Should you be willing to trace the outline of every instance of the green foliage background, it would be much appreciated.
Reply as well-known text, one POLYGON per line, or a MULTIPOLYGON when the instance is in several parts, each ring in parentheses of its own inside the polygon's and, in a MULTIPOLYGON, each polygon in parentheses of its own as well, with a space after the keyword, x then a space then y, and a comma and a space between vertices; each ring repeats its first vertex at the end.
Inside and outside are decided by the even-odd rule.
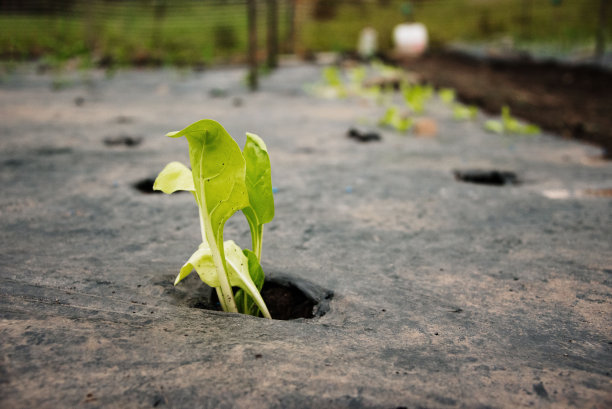
MULTIPOLYGON (((247 24, 245 0, 127 0, 121 1, 90 0, 61 0, 44 3, 48 7, 12 9, 0 2, 0 58, 4 60, 24 60, 43 56, 60 61, 82 56, 97 62, 117 64, 163 64, 186 65, 241 62, 246 60, 247 24)), ((381 49, 390 49, 392 28, 401 21, 414 20, 425 23, 429 30, 431 43, 435 46, 458 40, 471 42, 492 41, 511 36, 515 44, 536 44, 563 50, 578 46, 593 47, 599 17, 599 0, 411 0, 411 15, 402 14, 404 0, 277 0, 279 5, 279 35, 281 50, 302 53, 313 51, 349 51, 355 48, 359 31, 367 25, 377 28, 381 49), (294 22, 296 40, 290 44, 290 21, 294 22), (289 17, 292 5, 295 11, 293 20, 289 17)), ((260 49, 265 52, 266 0, 258 0, 259 39, 260 49)), ((608 10, 606 34, 608 40, 612 38, 612 10, 608 10)))

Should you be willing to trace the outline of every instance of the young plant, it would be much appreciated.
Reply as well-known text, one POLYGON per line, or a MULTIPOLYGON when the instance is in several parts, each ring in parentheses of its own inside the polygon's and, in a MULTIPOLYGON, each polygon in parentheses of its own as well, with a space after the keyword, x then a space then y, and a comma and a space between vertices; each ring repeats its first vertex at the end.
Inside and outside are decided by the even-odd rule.
POLYGON ((218 122, 211 120, 200 120, 180 131, 168 133, 167 136, 176 138, 185 136, 188 142, 191 170, 179 162, 170 162, 160 173, 156 179, 153 188, 168 194, 181 190, 192 192, 198 205, 202 242, 181 269, 175 281, 175 286, 195 269, 203 282, 216 289, 220 303, 224 311, 256 315, 260 313, 267 318, 271 318, 260 292, 265 277, 260 265, 263 225, 273 219, 274 211, 269 158, 265 144, 257 135, 247 133, 247 140, 243 153, 229 134, 218 122), (247 249, 243 250, 232 240, 223 241, 224 223, 236 212, 242 209, 247 219, 251 232, 253 251, 247 249), (233 288, 239 289, 234 295, 233 288))
POLYGON ((390 127, 400 132, 405 132, 411 129, 414 123, 414 119, 406 115, 402 115, 399 110, 397 106, 389 106, 386 111, 382 118, 378 122, 380 126, 390 127))
POLYGON ((406 103, 415 113, 420 114, 424 112, 426 102, 432 97, 433 93, 433 89, 431 86, 423 85, 410 85, 406 83, 402 85, 401 90, 406 103))
POLYGON ((541 132, 538 126, 531 124, 524 124, 510 114, 510 108, 507 106, 502 106, 502 116, 501 121, 497 120, 489 120, 485 122, 484 126, 487 131, 502 134, 502 133, 530 135, 537 134, 541 132))
POLYGON ((475 119, 478 113, 478 107, 471 105, 467 106, 462 104, 453 104, 453 118, 458 121, 465 120, 471 120, 475 119))
POLYGON ((455 102, 456 97, 456 93, 454 89, 450 88, 443 88, 438 91, 438 95, 441 100, 445 103, 447 104, 451 104, 455 102))

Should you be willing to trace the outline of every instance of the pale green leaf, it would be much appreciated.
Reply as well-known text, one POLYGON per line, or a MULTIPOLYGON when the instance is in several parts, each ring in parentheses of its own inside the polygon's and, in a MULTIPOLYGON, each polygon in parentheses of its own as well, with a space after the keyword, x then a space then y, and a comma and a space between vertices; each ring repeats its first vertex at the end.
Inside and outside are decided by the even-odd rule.
MULTIPOLYGON (((249 274, 258 291, 261 292, 265 278, 264 272, 259 262, 257 255, 248 249, 244 249, 243 252, 248 260, 248 268, 249 274)), ((259 310, 253 298, 241 289, 235 294, 236 302, 240 312, 251 315, 259 316, 259 310)))
POLYGON ((272 187, 270 162, 266 145, 260 137, 251 133, 247 133, 247 140, 243 152, 246 163, 246 176, 245 180, 249 199, 249 205, 242 210, 249 224, 252 240, 253 250, 260 259, 261 256, 261 250, 263 235, 263 224, 270 222, 274 216, 274 201, 272 187))
MULTIPOLYGON (((251 277, 249 269, 249 259, 236 243, 231 240, 227 240, 224 244, 230 284, 235 287, 241 288, 247 295, 251 297, 256 305, 262 313, 265 318, 270 318, 269 312, 261 295, 257 286, 251 277)), ((258 272, 254 272, 255 278, 259 280, 258 272)), ((254 260, 260 266, 256 256, 254 260)), ((263 279, 263 270, 261 274, 263 279)))
POLYGON ((156 179, 153 186, 153 190, 160 190, 167 194, 173 193, 176 191, 195 191, 192 173, 186 166, 178 162, 169 162, 159 174, 156 179))
POLYGON ((175 280, 174 285, 176 285, 187 276, 195 269, 201 280, 211 287, 218 287, 220 286, 215 265, 213 261, 211 250, 209 246, 205 243, 202 243, 198 249, 192 255, 186 263, 184 264, 175 280))
POLYGON ((246 163, 246 186, 248 194, 250 206, 256 215, 258 224, 264 224, 270 222, 274 216, 274 202, 271 177, 271 170, 270 161, 266 146, 263 140, 257 135, 250 133, 246 133, 247 138, 243 152, 246 163))
MULTIPOLYGON (((229 283, 233 287, 239 287, 252 301, 265 317, 269 318, 270 316, 264 301, 259 292, 263 285, 264 276, 256 256, 248 256, 248 251, 243 252, 237 244, 231 240, 224 241, 224 251, 229 283)), ((220 286, 216 267, 213 258, 211 250, 205 243, 202 243, 199 248, 182 267, 175 281, 175 285, 185 278, 195 269, 201 280, 211 287, 215 288, 220 286)), ((247 311, 241 311, 247 313, 247 311)))
POLYGON ((213 244, 222 239, 223 224, 237 211, 249 205, 245 181, 246 164, 239 147, 229 134, 218 122, 211 120, 201 120, 172 135, 173 137, 186 136, 189 144, 189 152, 195 190, 196 199, 204 212, 203 217, 209 221, 212 228, 213 237, 207 237, 208 242, 219 247, 219 244, 213 244))
POLYGON ((500 134, 504 132, 504 126, 502 122, 497 120, 489 120, 485 122, 484 126, 487 131, 496 133, 500 134))

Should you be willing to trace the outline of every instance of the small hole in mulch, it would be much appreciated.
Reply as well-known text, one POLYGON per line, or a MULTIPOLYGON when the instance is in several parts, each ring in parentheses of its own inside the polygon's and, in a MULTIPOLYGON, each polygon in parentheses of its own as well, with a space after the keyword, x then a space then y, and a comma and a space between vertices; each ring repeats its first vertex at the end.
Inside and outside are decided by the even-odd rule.
MULTIPOLYGON (((303 318, 308 319, 323 316, 329 309, 329 303, 333 296, 333 292, 320 288, 309 283, 305 283, 298 280, 292 281, 285 277, 267 278, 261 292, 263 298, 273 319, 280 320, 291 320, 303 318)), ((210 300, 202 300, 191 304, 190 307, 195 308, 220 310, 220 307, 216 291, 210 291, 210 300)))
POLYGON ((347 137, 355 140, 359 142, 364 142, 379 141, 382 139, 379 133, 374 131, 370 131, 362 130, 355 128, 350 128, 347 133, 347 137))
POLYGON ((315 302, 309 298, 297 288, 292 286, 286 287, 277 283, 271 282, 265 284, 262 290, 262 295, 272 317, 279 320, 288 320, 300 318, 313 318, 315 302))
POLYGON ((153 190, 154 181, 156 181, 152 178, 145 178, 133 184, 133 187, 142 193, 149 194, 155 194, 162 193, 161 191, 153 190))
POLYGON ((515 173, 510 171, 490 170, 473 169, 471 170, 454 170, 453 173, 456 180, 464 182, 478 184, 495 186, 516 185, 520 183, 519 179, 515 173))
POLYGON ((106 146, 113 147, 118 146, 135 147, 141 144, 143 138, 140 136, 134 136, 125 134, 121 134, 116 136, 109 136, 104 138, 103 142, 106 146))

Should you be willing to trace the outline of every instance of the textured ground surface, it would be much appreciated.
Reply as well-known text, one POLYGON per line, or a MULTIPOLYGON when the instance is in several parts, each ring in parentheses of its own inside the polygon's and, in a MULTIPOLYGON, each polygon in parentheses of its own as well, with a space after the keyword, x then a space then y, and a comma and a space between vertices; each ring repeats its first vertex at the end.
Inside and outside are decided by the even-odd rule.
MULTIPOLYGON (((445 106, 433 102, 428 113, 438 121, 438 137, 422 139, 384 131, 380 142, 359 143, 345 137, 348 127, 380 116, 380 108, 361 100, 323 100, 303 94, 301 84, 320 77, 317 67, 284 68, 262 81, 262 91, 252 95, 243 90, 243 70, 214 71, 197 74, 163 71, 121 72, 109 80, 101 76, 55 78, 26 73, 5 77, 0 91, 0 408, 192 407, 209 408, 483 408, 552 407, 606 408, 612 406, 612 251, 611 247, 612 205, 608 189, 612 188, 612 163, 600 161, 594 148, 545 136, 528 138, 486 134, 478 122, 453 122, 445 106), (273 321, 190 308, 202 287, 194 276, 175 289, 171 284, 177 271, 199 242, 197 210, 189 194, 169 196, 139 193, 131 185, 154 175, 170 160, 187 161, 186 142, 162 136, 206 116, 218 120, 243 144, 245 131, 259 133, 271 151, 277 216, 265 232, 263 264, 266 271, 307 280, 335 293, 327 315, 311 320, 273 321), (453 169, 490 168, 517 172, 522 185, 495 187, 456 182, 453 169), (142 137, 140 146, 105 146, 105 137, 142 137)), ((248 246, 248 225, 238 216, 226 226, 226 236, 248 246)))

